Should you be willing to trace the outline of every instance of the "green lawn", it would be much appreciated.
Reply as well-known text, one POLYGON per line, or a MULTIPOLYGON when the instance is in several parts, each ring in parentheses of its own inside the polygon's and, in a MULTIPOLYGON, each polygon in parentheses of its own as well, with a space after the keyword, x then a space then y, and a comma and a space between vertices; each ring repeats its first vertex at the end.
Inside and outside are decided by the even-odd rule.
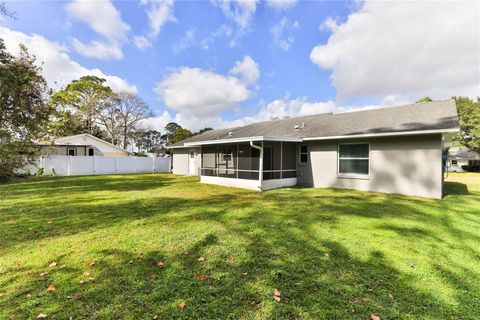
POLYGON ((196 178, 175 176, 168 174, 146 174, 38 179, 0 185, 0 319, 33 319, 43 312, 50 319, 155 319, 180 318, 231 319, 369 319, 373 313, 382 319, 480 319, 480 174, 451 174, 447 187, 451 194, 439 200, 345 190, 289 188, 260 193, 246 190, 198 184, 196 178), (274 299, 274 289, 281 291, 280 302, 274 299), (46 291, 49 285, 54 285, 55 291, 46 291))

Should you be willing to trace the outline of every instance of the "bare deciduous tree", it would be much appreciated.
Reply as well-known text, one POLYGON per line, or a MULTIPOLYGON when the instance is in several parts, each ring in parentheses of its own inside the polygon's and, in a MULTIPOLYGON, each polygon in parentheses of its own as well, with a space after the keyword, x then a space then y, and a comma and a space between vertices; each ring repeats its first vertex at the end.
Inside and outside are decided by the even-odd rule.
POLYGON ((117 129, 121 138, 123 148, 127 149, 130 139, 134 138, 135 131, 139 128, 141 121, 149 117, 153 116, 149 106, 136 94, 128 92, 121 92, 116 95, 115 103, 114 118, 117 124, 117 129))

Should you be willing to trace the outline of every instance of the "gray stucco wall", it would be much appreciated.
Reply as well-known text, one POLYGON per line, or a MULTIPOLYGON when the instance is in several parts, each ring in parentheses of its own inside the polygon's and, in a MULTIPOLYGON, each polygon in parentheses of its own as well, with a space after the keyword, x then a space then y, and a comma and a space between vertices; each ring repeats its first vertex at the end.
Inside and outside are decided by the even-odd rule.
POLYGON ((201 148, 176 148, 172 150, 172 155, 173 167, 172 171, 174 174, 185 175, 189 175, 189 159, 190 151, 195 151, 195 164, 196 168, 195 169, 196 175, 199 173, 201 165, 201 148))
POLYGON ((433 198, 442 198, 442 140, 441 135, 419 135, 417 136, 343 140, 339 141, 314 141, 300 144, 308 146, 309 155, 308 164, 299 164, 299 144, 297 150, 297 176, 299 185, 318 187, 332 187, 405 194, 433 198), (370 143, 370 173, 368 177, 362 178, 350 178, 342 177, 337 174, 337 149, 339 143, 350 143, 353 142, 370 143))

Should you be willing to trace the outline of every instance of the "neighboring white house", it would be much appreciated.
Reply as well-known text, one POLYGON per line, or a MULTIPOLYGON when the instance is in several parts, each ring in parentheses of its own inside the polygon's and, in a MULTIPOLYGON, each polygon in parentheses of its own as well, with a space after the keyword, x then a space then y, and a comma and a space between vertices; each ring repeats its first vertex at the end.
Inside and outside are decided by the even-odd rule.
POLYGON ((117 157, 127 157, 131 155, 129 152, 113 144, 89 134, 82 134, 58 138, 51 141, 45 141, 35 144, 35 149, 41 149, 42 155, 73 156, 94 156, 117 157))
POLYGON ((448 171, 453 172, 478 171, 480 171, 480 155, 474 151, 466 148, 453 148, 449 150, 448 159, 448 171))
POLYGON ((336 114, 324 114, 260 122, 241 127, 208 131, 169 146, 173 154, 173 174, 200 175, 200 182, 229 186, 248 188, 261 191, 281 187, 299 185, 303 186, 344 188, 395 193, 435 198, 441 198, 444 190, 444 166, 443 157, 445 148, 449 146, 451 136, 459 130, 458 119, 454 100, 412 104, 412 105, 336 114))

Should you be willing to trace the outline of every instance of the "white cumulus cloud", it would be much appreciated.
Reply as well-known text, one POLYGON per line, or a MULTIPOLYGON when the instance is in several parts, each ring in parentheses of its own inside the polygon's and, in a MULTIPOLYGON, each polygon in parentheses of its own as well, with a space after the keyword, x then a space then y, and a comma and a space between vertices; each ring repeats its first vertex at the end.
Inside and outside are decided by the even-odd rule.
POLYGON ((229 72, 230 74, 236 76, 246 84, 255 84, 260 76, 260 72, 258 64, 249 56, 245 56, 242 61, 237 61, 234 65, 229 72))
POLYGON ((90 1, 82 0, 74 0, 66 4, 65 8, 70 16, 88 25, 91 29, 104 38, 103 41, 94 40, 88 43, 84 43, 77 39, 73 40, 74 49, 80 54, 91 58, 106 59, 122 59, 123 55, 121 47, 128 39, 128 33, 130 30, 130 26, 122 20, 121 14, 109 0, 90 1))
POLYGON ((74 38, 73 40, 73 44, 75 51, 84 56, 92 58, 103 59, 107 59, 111 58, 118 59, 123 59, 123 52, 119 47, 114 44, 97 41, 91 41, 90 43, 86 44, 74 38))
MULTIPOLYGON (((223 127, 232 123, 222 120, 221 113, 238 109, 241 103, 249 99, 260 75, 259 66, 249 55, 236 62, 227 75, 208 70, 183 66, 179 68, 172 69, 163 80, 156 84, 154 91, 165 106, 174 111, 175 115, 165 112, 159 117, 150 120, 149 124, 162 123, 168 120, 173 120, 192 130, 197 130, 206 126, 223 127)), ((243 123, 243 119, 234 123, 243 123)))
POLYGON ((64 86, 73 80, 86 75, 93 75, 107 79, 107 84, 114 90, 118 91, 123 90, 136 92, 137 88, 133 85, 129 84, 126 80, 118 76, 106 74, 97 68, 89 69, 72 60, 68 53, 68 48, 59 43, 50 41, 42 36, 35 34, 28 35, 22 32, 14 31, 4 27, 0 27, 0 38, 4 39, 8 51, 15 54, 18 53, 18 45, 21 43, 27 46, 29 52, 35 55, 37 59, 37 64, 42 67, 44 75, 50 87, 58 89, 64 86))
POLYGON ((339 24, 331 18, 322 24, 332 32, 327 43, 316 46, 310 53, 311 61, 324 69, 332 71, 331 78, 339 98, 396 96, 406 98, 410 101, 425 96, 430 96, 435 99, 447 98, 453 95, 463 95, 476 96, 480 90, 480 22, 478 2, 430 1, 419 2, 405 1, 371 1, 367 0, 358 11, 349 15, 345 22, 339 24))
POLYGON ((167 107, 181 113, 196 115, 218 113, 227 110, 250 97, 250 93, 248 89, 238 78, 231 76, 227 76, 198 68, 181 67, 174 70, 161 82, 156 86, 155 91, 159 96, 167 107))
POLYGON ((147 7, 147 14, 150 28, 149 37, 154 38, 159 34, 162 28, 166 23, 171 22, 175 22, 177 21, 173 13, 174 0, 142 0, 141 3, 147 7))
POLYGON ((110 40, 123 41, 127 39, 127 34, 131 27, 122 20, 121 14, 109 0, 85 1, 87 0, 73 0, 66 5, 67 12, 76 18, 88 25, 92 30, 110 40))

